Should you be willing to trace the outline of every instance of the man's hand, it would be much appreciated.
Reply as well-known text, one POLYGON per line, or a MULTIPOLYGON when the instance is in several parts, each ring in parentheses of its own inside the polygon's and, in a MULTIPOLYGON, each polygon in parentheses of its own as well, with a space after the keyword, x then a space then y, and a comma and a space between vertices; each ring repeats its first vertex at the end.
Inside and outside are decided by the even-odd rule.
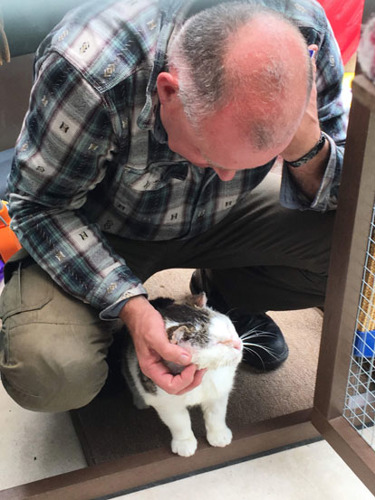
POLYGON ((127 326, 132 337, 137 355, 140 367, 143 373, 151 379, 160 387, 168 393, 178 395, 180 395, 193 389, 201 383, 205 370, 198 370, 196 365, 191 364, 191 354, 187 351, 178 346, 172 344, 168 341, 163 320, 159 312, 154 309, 147 299, 143 296, 138 296, 129 300, 125 305, 120 313, 120 317, 127 326), (179 375, 172 375, 164 364, 162 359, 168 360, 180 365, 187 366, 179 375))

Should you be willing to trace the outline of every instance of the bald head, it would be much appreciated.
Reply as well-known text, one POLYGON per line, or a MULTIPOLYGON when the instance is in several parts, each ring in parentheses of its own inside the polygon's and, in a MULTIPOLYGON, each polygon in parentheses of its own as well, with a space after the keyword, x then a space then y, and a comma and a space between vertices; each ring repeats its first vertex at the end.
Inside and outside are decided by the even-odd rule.
POLYGON ((271 145, 276 146, 284 143, 292 124, 298 124, 305 109, 311 88, 311 64, 305 41, 297 28, 279 15, 267 12, 259 12, 235 33, 228 37, 227 44, 223 59, 224 77, 224 86, 223 99, 228 105, 233 106, 233 112, 239 125, 239 133, 248 134, 259 149, 267 148, 271 145))
POLYGON ((204 120, 224 108, 228 108, 238 129, 238 133, 248 137, 257 148, 261 149, 283 143, 288 132, 288 127, 299 121, 303 113, 311 85, 311 68, 306 44, 298 29, 280 14, 263 7, 239 3, 225 3, 201 12, 187 21, 179 34, 170 45, 169 54, 170 71, 176 71, 179 82, 180 97, 187 115, 194 125, 199 126, 204 120))

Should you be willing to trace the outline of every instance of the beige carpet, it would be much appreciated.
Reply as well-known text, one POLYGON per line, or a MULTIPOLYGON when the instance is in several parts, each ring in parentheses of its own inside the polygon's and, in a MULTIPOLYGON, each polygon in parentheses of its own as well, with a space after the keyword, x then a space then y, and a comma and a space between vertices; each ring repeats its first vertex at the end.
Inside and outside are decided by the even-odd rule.
MULTIPOLYGON (((300 311, 270 312, 285 334, 290 350, 289 358, 280 369, 274 372, 263 374, 253 372, 244 365, 240 366, 235 387, 229 403, 227 423, 235 433, 244 426, 312 407, 322 322, 322 314, 314 308, 300 311)), ((89 464, 97 464, 120 458, 141 452, 169 446, 169 431, 159 420, 157 415, 153 409, 137 410, 131 405, 131 398, 125 386, 117 380, 117 385, 107 388, 88 406, 72 413, 73 421, 89 464)), ((157 273, 145 284, 151 298, 162 296, 180 298, 189 293, 188 285, 192 271, 179 269, 157 273)), ((192 411, 193 428, 197 436, 204 436, 204 428, 201 413, 197 408, 192 411)))

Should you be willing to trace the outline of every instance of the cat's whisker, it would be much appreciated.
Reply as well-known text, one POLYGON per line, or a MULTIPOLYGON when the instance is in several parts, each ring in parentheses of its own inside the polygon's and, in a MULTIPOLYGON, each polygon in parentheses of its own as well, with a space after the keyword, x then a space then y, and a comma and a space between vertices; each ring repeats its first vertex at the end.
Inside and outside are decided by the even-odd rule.
MULTIPOLYGON (((249 352, 258 356, 259 357, 261 357, 259 353, 252 349, 248 348, 244 350, 248 352, 249 352)), ((276 359, 276 356, 274 352, 271 352, 266 349, 265 350, 267 353, 268 354, 272 357, 276 359)))
POLYGON ((255 338, 260 336, 267 337, 275 337, 276 335, 275 333, 263 331, 257 331, 253 332, 248 332, 240 337, 242 340, 246 340, 250 338, 254 339, 255 338))
MULTIPOLYGON (((243 346, 249 346, 265 348, 265 346, 263 344, 255 343, 247 341, 242 343, 243 346)), ((272 348, 268 348, 271 349, 272 351, 272 348)))
POLYGON ((246 337, 248 337, 261 334, 266 335, 273 336, 276 334, 273 332, 269 332, 261 330, 255 330, 253 331, 244 333, 246 334, 241 335, 241 338, 246 337))
POLYGON ((264 361, 263 360, 261 356, 255 351, 249 348, 244 349, 255 355, 259 358, 262 363, 263 367, 265 367, 264 361))
POLYGON ((275 353, 276 351, 272 349, 259 344, 247 343, 245 344, 243 344, 244 351, 245 350, 246 350, 252 353, 257 354, 254 350, 250 348, 250 346, 255 347, 262 349, 272 356, 276 359, 277 357, 275 353))
POLYGON ((259 331, 264 331, 259 329, 261 328, 259 326, 255 326, 249 329, 245 332, 244 333, 246 334, 259 331))
POLYGON ((239 309, 237 307, 233 307, 233 308, 228 310, 225 314, 228 316, 231 316, 229 315, 237 310, 239 309))
POLYGON ((256 335, 260 335, 258 334, 262 332, 260 332, 254 331, 256 332, 247 332, 246 334, 240 335, 241 340, 242 339, 246 339, 251 338, 256 335))

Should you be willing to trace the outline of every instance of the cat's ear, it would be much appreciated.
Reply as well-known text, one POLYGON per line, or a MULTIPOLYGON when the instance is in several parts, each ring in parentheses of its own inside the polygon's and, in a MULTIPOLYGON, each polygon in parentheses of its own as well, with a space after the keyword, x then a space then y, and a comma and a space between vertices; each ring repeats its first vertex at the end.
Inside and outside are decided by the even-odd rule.
POLYGON ((179 344, 182 340, 185 334, 189 332, 188 326, 184 325, 180 325, 182 326, 172 326, 168 328, 167 327, 167 332, 168 338, 170 343, 175 344, 179 344))
POLYGON ((198 307, 202 308, 206 306, 207 302, 207 297, 205 292, 202 292, 202 293, 195 295, 193 295, 193 303, 198 307))
POLYGON ((150 302, 153 306, 153 307, 159 311, 165 309, 171 305, 175 302, 174 299, 162 297, 157 297, 157 298, 150 300, 150 302))

